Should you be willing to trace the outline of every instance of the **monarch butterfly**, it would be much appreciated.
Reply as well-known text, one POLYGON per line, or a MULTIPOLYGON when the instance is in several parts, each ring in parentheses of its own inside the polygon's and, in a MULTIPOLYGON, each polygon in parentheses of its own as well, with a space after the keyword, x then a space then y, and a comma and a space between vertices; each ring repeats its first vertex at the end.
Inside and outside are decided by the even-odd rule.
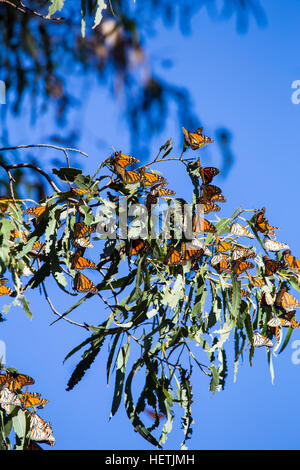
POLYGON ((140 176, 138 172, 136 171, 124 171, 122 175, 123 181, 128 184, 134 184, 138 182, 140 182, 140 176))
POLYGON ((5 196, 0 196, 0 211, 2 212, 6 212, 11 202, 12 204, 13 200, 11 197, 5 196))
POLYGON ((7 385, 3 385, 5 386, 0 387, 0 405, 9 415, 11 405, 16 406, 21 406, 21 401, 16 394, 7 387, 7 385))
POLYGON ((292 324, 289 320, 282 318, 276 317, 274 317, 270 319, 267 324, 268 326, 276 328, 277 327, 291 327, 292 325, 292 324))
POLYGON ((89 226, 87 225, 83 222, 76 222, 74 225, 74 238, 81 238, 86 236, 92 233, 96 230, 95 226, 89 226))
POLYGON ((276 307, 280 309, 285 311, 289 310, 293 310, 296 308, 300 308, 300 303, 297 299, 287 292, 287 287, 283 285, 282 285, 279 291, 276 296, 275 303, 276 307))
POLYGON ((42 418, 35 413, 31 413, 27 412, 30 416, 30 434, 29 436, 31 440, 44 442, 53 446, 55 442, 55 440, 51 426, 49 422, 45 422, 42 418))
POLYGON ((22 389, 22 387, 26 385, 30 385, 35 383, 34 379, 24 374, 20 374, 16 372, 8 372, 5 374, 0 374, 0 386, 4 384, 6 384, 9 389, 12 390, 17 390, 22 389))
POLYGON ((198 259, 200 256, 204 254, 204 250, 203 249, 196 246, 191 243, 182 243, 181 245, 182 255, 184 260, 186 261, 198 259))
POLYGON ((18 238, 22 238, 26 243, 28 240, 28 239, 27 235, 25 231, 22 231, 20 232, 16 230, 12 230, 11 232, 11 236, 13 239, 18 238))
POLYGON ((87 259, 82 256, 81 251, 77 250, 79 251, 76 251, 72 258, 72 266, 71 264, 72 269, 78 270, 87 269, 97 269, 97 265, 93 262, 87 259))
POLYGON ((91 195, 97 193, 97 191, 93 191, 88 189, 78 188, 71 188, 71 193, 76 197, 81 197, 88 194, 91 195))
POLYGON ((264 285, 265 285, 265 281, 257 277, 252 277, 247 271, 246 275, 247 273, 249 280, 249 284, 253 286, 254 287, 260 287, 264 285))
POLYGON ((94 232, 96 231, 95 226, 89 226, 87 225, 83 222, 76 222, 74 225, 72 244, 74 247, 93 248, 93 246, 85 237, 89 235, 94 232))
POLYGON ((81 293, 88 293, 97 294, 98 290, 94 283, 81 273, 77 272, 74 279, 74 290, 75 290, 81 293))
POLYGON ((133 256, 141 254, 140 253, 148 251, 150 247, 150 245, 147 240, 142 239, 138 238, 140 239, 132 239, 130 242, 129 252, 129 256, 133 256))
POLYGON ((289 248, 289 245, 288 245, 284 243, 280 243, 280 242, 269 239, 265 239, 264 241, 264 245, 267 250, 273 252, 277 252, 284 249, 289 248))
POLYGON ((46 206, 37 206, 35 207, 31 207, 24 211, 25 214, 31 215, 37 218, 43 214, 46 210, 46 206))
POLYGON ((212 258, 210 262, 211 264, 214 268, 219 274, 224 273, 231 273, 232 271, 231 265, 229 261, 228 260, 227 255, 223 253, 219 253, 212 258))
POLYGON ((236 245, 228 241, 220 241, 219 237, 216 236, 216 250, 220 252, 225 252, 236 248, 236 245))
POLYGON ((289 266, 292 269, 300 270, 300 260, 296 259, 295 257, 291 255, 291 251, 289 250, 285 250, 282 254, 282 258, 285 264, 289 266))
POLYGON ((43 406, 49 403, 49 401, 40 397, 42 396, 38 393, 34 393, 26 391, 27 392, 23 393, 20 399, 22 408, 28 408, 38 406, 43 406))
POLYGON ((213 197, 221 195, 222 191, 218 186, 207 184, 203 185, 202 184, 201 187, 200 200, 203 202, 207 202, 211 201, 213 197))
POLYGON ((262 346, 269 347, 273 347, 273 342, 268 338, 257 331, 256 330, 253 334, 253 346, 256 347, 264 347, 262 346))
POLYGON ((234 248, 233 252, 232 250, 231 258, 234 262, 235 261, 241 258, 254 258, 256 254, 256 252, 251 248, 245 248, 241 247, 239 248, 234 248))
POLYGON ((224 203, 226 202, 226 198, 221 194, 215 194, 211 196, 210 201, 211 202, 219 202, 224 203))
POLYGON ((207 214, 213 212, 218 212, 220 211, 220 207, 214 203, 210 201, 206 201, 202 198, 200 198, 197 200, 197 204, 202 205, 201 210, 204 214, 207 214))
POLYGON ((282 268, 282 264, 278 261, 272 259, 267 256, 265 256, 262 258, 264 263, 265 269, 265 275, 267 276, 271 276, 275 273, 281 268, 282 268))
POLYGON ((202 242, 199 239, 195 238, 196 239, 192 239, 190 243, 189 243, 186 245, 192 249, 198 250, 202 250, 203 254, 206 256, 211 256, 212 254, 212 253, 208 247, 202 242))
POLYGON ((233 262, 233 272, 235 275, 239 275, 246 271, 246 270, 254 268, 254 264, 250 262, 245 260, 245 258, 240 258, 233 262))
POLYGON ((296 328, 299 329, 300 327, 300 323, 296 321, 293 319, 290 320, 291 326, 292 328, 296 328))
POLYGON ((7 295, 11 296, 12 294, 13 296, 13 290, 7 287, 6 285, 0 284, 0 296, 7 295))
POLYGON ((120 151, 115 153, 114 160, 115 167, 121 168, 123 169, 130 165, 131 165, 141 161, 136 158, 125 154, 120 153, 122 152, 120 151))
POLYGON ((171 266, 180 265, 182 265, 186 264, 186 259, 185 261, 184 257, 180 251, 176 249, 173 245, 170 245, 167 252, 166 256, 164 260, 164 264, 171 266))
POLYGON ((45 248, 45 243, 42 243, 42 242, 38 240, 33 244, 32 249, 31 251, 39 253, 37 252, 39 252, 43 251, 45 248))
POLYGON ((141 183, 145 186, 152 186, 158 183, 162 183, 166 184, 167 182, 165 178, 159 175, 145 170, 145 168, 141 168, 139 171, 139 175, 141 183))
POLYGON ((200 174, 202 181, 204 185, 208 184, 212 181, 214 177, 220 173, 220 170, 214 167, 200 167, 200 174))
POLYGON ((225 260, 229 259, 228 258, 227 254, 221 253, 219 253, 212 257, 212 258, 210 262, 212 266, 213 266, 220 263, 221 261, 225 260))
POLYGON ((230 228, 230 232, 238 236, 244 236, 248 238, 253 239, 255 238, 254 234, 238 223, 236 222, 232 224, 230 228))
POLYGON ((262 306, 270 306, 274 304, 275 298, 274 296, 273 298, 269 291, 264 290, 261 295, 259 302, 259 305, 262 306))
POLYGON ((194 150, 202 148, 208 144, 212 143, 215 141, 214 140, 202 134, 203 128, 204 127, 201 127, 192 132, 187 131, 184 127, 182 127, 184 134, 185 142, 186 142, 188 146, 190 146, 192 150, 194 150))
POLYGON ((229 261, 227 260, 223 260, 219 263, 214 265, 214 269, 220 274, 224 273, 228 273, 227 274, 232 272, 232 268, 229 261))
POLYGON ((275 235, 274 230, 278 230, 278 227, 273 227, 269 225, 265 217, 265 207, 264 207, 257 213, 254 222, 254 226, 256 230, 264 234, 269 234, 273 237, 275 235))
POLYGON ((159 419, 159 420, 163 418, 166 418, 166 415, 163 413, 158 413, 149 409, 145 409, 145 411, 148 415, 150 417, 154 419, 159 419))
POLYGON ((72 243, 73 247, 78 248, 94 248, 94 246, 90 241, 83 237, 82 238, 78 238, 72 239, 72 243))
POLYGON ((163 187, 167 184, 166 180, 165 182, 159 183, 153 186, 152 186, 150 194, 161 197, 167 196, 171 196, 176 194, 174 191, 163 187))
POLYGON ((281 336, 281 328, 284 327, 289 327, 293 328, 293 326, 292 322, 294 322, 294 320, 289 321, 289 320, 283 318, 275 317, 274 317, 269 320, 267 324, 270 329, 275 335, 277 342, 280 342, 281 336))
POLYGON ((216 229, 214 225, 209 221, 201 217, 200 218, 197 214, 194 216, 193 223, 193 232, 197 234, 198 233, 206 232, 215 233, 216 231, 216 229))

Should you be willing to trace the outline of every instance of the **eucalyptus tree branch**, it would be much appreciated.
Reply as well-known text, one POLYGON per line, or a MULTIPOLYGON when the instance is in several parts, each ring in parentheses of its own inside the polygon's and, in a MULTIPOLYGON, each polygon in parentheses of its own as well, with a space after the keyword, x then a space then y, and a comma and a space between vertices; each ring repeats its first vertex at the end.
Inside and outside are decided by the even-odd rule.
POLYGON ((45 172, 40 168, 32 164, 28 164, 28 163, 21 164, 5 165, 4 163, 0 163, 0 165, 9 175, 9 170, 13 170, 21 168, 29 168, 34 170, 43 175, 47 180, 53 189, 57 192, 61 192, 61 191, 58 187, 46 172, 45 172))
POLYGON ((0 3, 4 3, 14 8, 18 11, 24 14, 30 14, 34 16, 36 16, 45 20, 55 22, 61 22, 65 20, 63 17, 58 18, 54 18, 48 17, 24 5, 24 4, 21 0, 18 5, 9 0, 0 0, 0 3))
POLYGON ((45 287, 44 282, 41 283, 45 297, 53 313, 59 317, 59 318, 63 318, 63 319, 71 324, 78 326, 79 326, 88 330, 90 329, 86 326, 86 325, 78 323, 66 317, 65 317, 61 314, 55 309, 51 300, 48 295, 45 287))

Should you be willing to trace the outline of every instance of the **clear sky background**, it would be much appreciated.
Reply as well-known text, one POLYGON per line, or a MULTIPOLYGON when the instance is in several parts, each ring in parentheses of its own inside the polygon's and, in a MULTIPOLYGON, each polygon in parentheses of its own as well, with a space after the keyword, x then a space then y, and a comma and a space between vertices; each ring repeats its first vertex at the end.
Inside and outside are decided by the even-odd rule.
MULTIPOLYGON (((300 3, 296 0, 282 3, 278 0, 263 3, 267 19, 266 26, 259 28, 252 18, 247 34, 237 34, 234 18, 228 21, 212 21, 205 10, 198 12, 192 19, 190 35, 183 36, 177 25, 168 30, 160 20, 154 21, 156 35, 147 39, 146 50, 155 70, 179 86, 185 86, 191 94, 195 113, 203 124, 207 135, 214 137, 215 129, 225 127, 232 133, 232 147, 235 157, 234 165, 226 179, 219 175, 215 180, 228 200, 219 216, 230 216, 237 206, 251 209, 265 207, 271 225, 279 226, 278 240, 289 244, 295 255, 300 257, 299 230, 300 106, 292 103, 292 82, 300 78, 298 46, 300 39, 300 3), (172 59, 173 67, 166 70, 160 67, 160 59, 172 59)), ((33 390, 41 393, 51 401, 39 414, 51 422, 56 440, 56 449, 152 449, 151 445, 134 432, 122 405, 115 417, 109 422, 109 416, 114 383, 107 387, 105 378, 106 348, 98 357, 79 385, 72 392, 65 391, 67 382, 81 355, 74 356, 63 365, 62 360, 70 350, 86 338, 86 331, 61 321, 49 327, 54 318, 42 296, 37 293, 29 296, 34 317, 31 322, 20 308, 11 309, 7 316, 8 321, 0 325, 0 340, 5 340, 7 365, 13 366, 37 379, 33 390)), ((298 430, 300 415, 298 403, 300 388, 300 366, 292 363, 292 341, 300 338, 300 331, 295 330, 289 345, 281 355, 274 357, 275 379, 272 385, 264 348, 255 350, 253 366, 249 366, 246 354, 244 364, 240 364, 236 382, 234 384, 232 362, 230 362, 226 389, 212 396, 208 389, 207 379, 195 373, 193 415, 195 420, 192 438, 188 443, 189 449, 300 449, 300 440, 298 430)), ((110 154, 112 145, 125 151, 129 149, 130 136, 118 104, 104 88, 95 86, 87 96, 79 125, 83 127, 79 147, 90 155, 88 160, 77 158, 84 170, 92 173, 100 162, 110 154), (97 148, 97 139, 103 139, 102 149, 97 148)), ((15 128, 14 144, 42 142, 50 132, 52 121, 51 113, 40 119, 33 129, 30 125, 29 112, 16 120, 10 119, 15 128)), ((153 143, 153 153, 170 137, 174 137, 175 153, 181 149, 182 137, 177 127, 174 110, 164 131, 153 143)), ((179 197, 190 198, 188 180, 183 179, 179 166, 171 165, 168 170, 169 187, 175 189, 179 197)), ((102 321, 104 310, 98 305, 92 309, 87 303, 71 318, 92 323, 102 321)), ((223 163, 216 143, 203 151, 202 163, 219 167, 223 163)), ((180 414, 177 415, 172 434, 168 438, 165 449, 178 449, 183 436, 180 430, 180 414)), ((62 312, 70 300, 58 293, 55 298, 56 304, 62 312)), ((74 86, 84 87, 84 82, 74 78, 74 86)), ((42 165, 44 153, 37 151, 36 156, 42 165)), ((0 306, 8 302, 1 299, 0 306)))

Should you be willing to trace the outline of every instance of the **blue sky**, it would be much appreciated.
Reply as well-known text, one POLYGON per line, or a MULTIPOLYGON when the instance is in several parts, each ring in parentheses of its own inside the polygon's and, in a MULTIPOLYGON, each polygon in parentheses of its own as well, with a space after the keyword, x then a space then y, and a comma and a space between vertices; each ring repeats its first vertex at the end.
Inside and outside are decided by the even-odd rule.
MULTIPOLYGON (((227 21, 211 21, 203 9, 192 18, 191 35, 182 36, 177 25, 167 30, 160 21, 155 22, 157 35, 148 39, 147 52, 157 70, 170 81, 189 90, 193 101, 195 113, 203 124, 207 135, 213 137, 216 128, 227 127, 232 134, 232 147, 235 157, 235 163, 227 178, 217 177, 215 183, 221 186, 228 202, 222 208, 221 216, 230 216, 236 207, 259 208, 265 206, 270 223, 281 228, 276 239, 288 243, 296 256, 300 257, 298 188, 300 141, 300 106, 291 103, 292 82, 300 78, 300 68, 297 49, 299 39, 300 6, 297 0, 282 3, 277 0, 266 4, 267 25, 260 29, 252 19, 247 34, 237 34, 234 19, 227 21), (174 62, 173 68, 165 70, 159 67, 157 58, 168 58, 174 62)), ((122 406, 113 420, 108 420, 114 383, 106 387, 105 376, 106 354, 100 355, 79 385, 71 392, 65 392, 66 384, 80 356, 61 363, 67 353, 87 336, 85 331, 61 321, 50 327, 53 316, 43 298, 37 293, 29 296, 34 317, 31 322, 20 308, 11 309, 6 323, 1 324, 0 337, 6 344, 7 364, 36 378, 35 390, 51 401, 40 414, 52 424, 57 443, 54 449, 153 449, 132 429, 122 406)), ((252 368, 247 362, 240 364, 236 382, 233 383, 232 363, 224 391, 211 395, 206 379, 196 374, 195 380, 193 412, 195 421, 192 439, 188 443, 190 449, 299 449, 298 425, 300 416, 297 406, 300 388, 300 366, 291 362, 292 352, 291 343, 279 357, 273 357, 275 380, 272 386, 264 349, 256 349, 252 368)), ((102 160, 110 154, 112 145, 125 151, 129 148, 129 134, 124 120, 120 117, 119 104, 112 100, 108 92, 99 87, 89 94, 80 123, 83 131, 79 147, 90 155, 88 160, 82 159, 83 168, 91 173, 102 160), (96 140, 104 138, 104 144, 100 152, 96 145, 96 140)), ((32 143, 44 138, 46 129, 52 126, 51 116, 46 115, 31 129, 28 114, 24 113, 16 122, 15 144, 32 143)), ((153 141, 153 152, 170 137, 174 137, 175 152, 181 150, 182 138, 176 123, 174 110, 163 133, 153 141)), ((176 189, 178 196, 189 198, 188 180, 183 181, 180 169, 175 164, 170 166, 168 175, 169 187, 176 189)), ((74 313, 72 319, 95 321, 103 318, 104 310, 101 306, 93 310, 88 308, 74 313)), ((203 150, 202 164, 221 166, 220 153, 216 145, 203 150)), ((164 449, 177 449, 182 439, 179 413, 173 430, 164 449)), ((67 300, 58 292, 55 301, 62 312, 67 300)), ((295 330, 292 339, 300 339, 300 332, 295 330)), ((43 161, 42 153, 36 152, 39 162, 43 161)), ((0 306, 8 302, 1 299, 0 306)))

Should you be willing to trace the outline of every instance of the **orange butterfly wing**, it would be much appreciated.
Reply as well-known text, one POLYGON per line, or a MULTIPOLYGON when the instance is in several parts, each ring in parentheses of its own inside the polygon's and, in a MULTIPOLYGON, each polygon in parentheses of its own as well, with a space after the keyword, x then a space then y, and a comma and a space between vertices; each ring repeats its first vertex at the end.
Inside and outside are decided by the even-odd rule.
POLYGON ((209 221, 201 217, 196 214, 193 221, 193 232, 197 233, 201 233, 205 232, 214 233, 216 232, 216 229, 214 225, 209 221))
POLYGON ((220 170, 214 167, 200 167, 200 174, 203 184, 209 184, 212 180, 214 177, 220 173, 220 170))
POLYGON ((74 279, 74 290, 75 290, 81 293, 88 293, 97 294, 98 290, 94 283, 89 279, 81 273, 77 272, 74 279))
POLYGON ((8 388, 11 390, 15 390, 22 389, 22 387, 26 385, 30 385, 35 383, 34 379, 24 374, 20 374, 12 372, 8 372, 5 374, 0 374, 0 385, 7 384, 8 388))
POLYGON ((80 251, 78 251, 73 255, 72 262, 72 269, 78 270, 87 269, 97 269, 97 265, 93 262, 87 259, 82 256, 80 251))
POLYGON ((23 212, 26 214, 31 215, 37 218, 38 217, 43 214, 46 210, 46 206, 38 206, 30 208, 29 208, 23 212))
POLYGON ((134 256, 146 251, 149 250, 150 246, 147 240, 139 239, 134 239, 130 241, 129 254, 129 256, 134 256))
POLYGON ((0 285, 0 296, 7 295, 11 296, 13 294, 13 290, 9 288, 5 285, 0 285))
POLYGON ((171 245, 172 246, 169 246, 167 254, 163 263, 170 266, 183 265, 187 262, 186 261, 179 250, 175 249, 175 247, 171 245))

